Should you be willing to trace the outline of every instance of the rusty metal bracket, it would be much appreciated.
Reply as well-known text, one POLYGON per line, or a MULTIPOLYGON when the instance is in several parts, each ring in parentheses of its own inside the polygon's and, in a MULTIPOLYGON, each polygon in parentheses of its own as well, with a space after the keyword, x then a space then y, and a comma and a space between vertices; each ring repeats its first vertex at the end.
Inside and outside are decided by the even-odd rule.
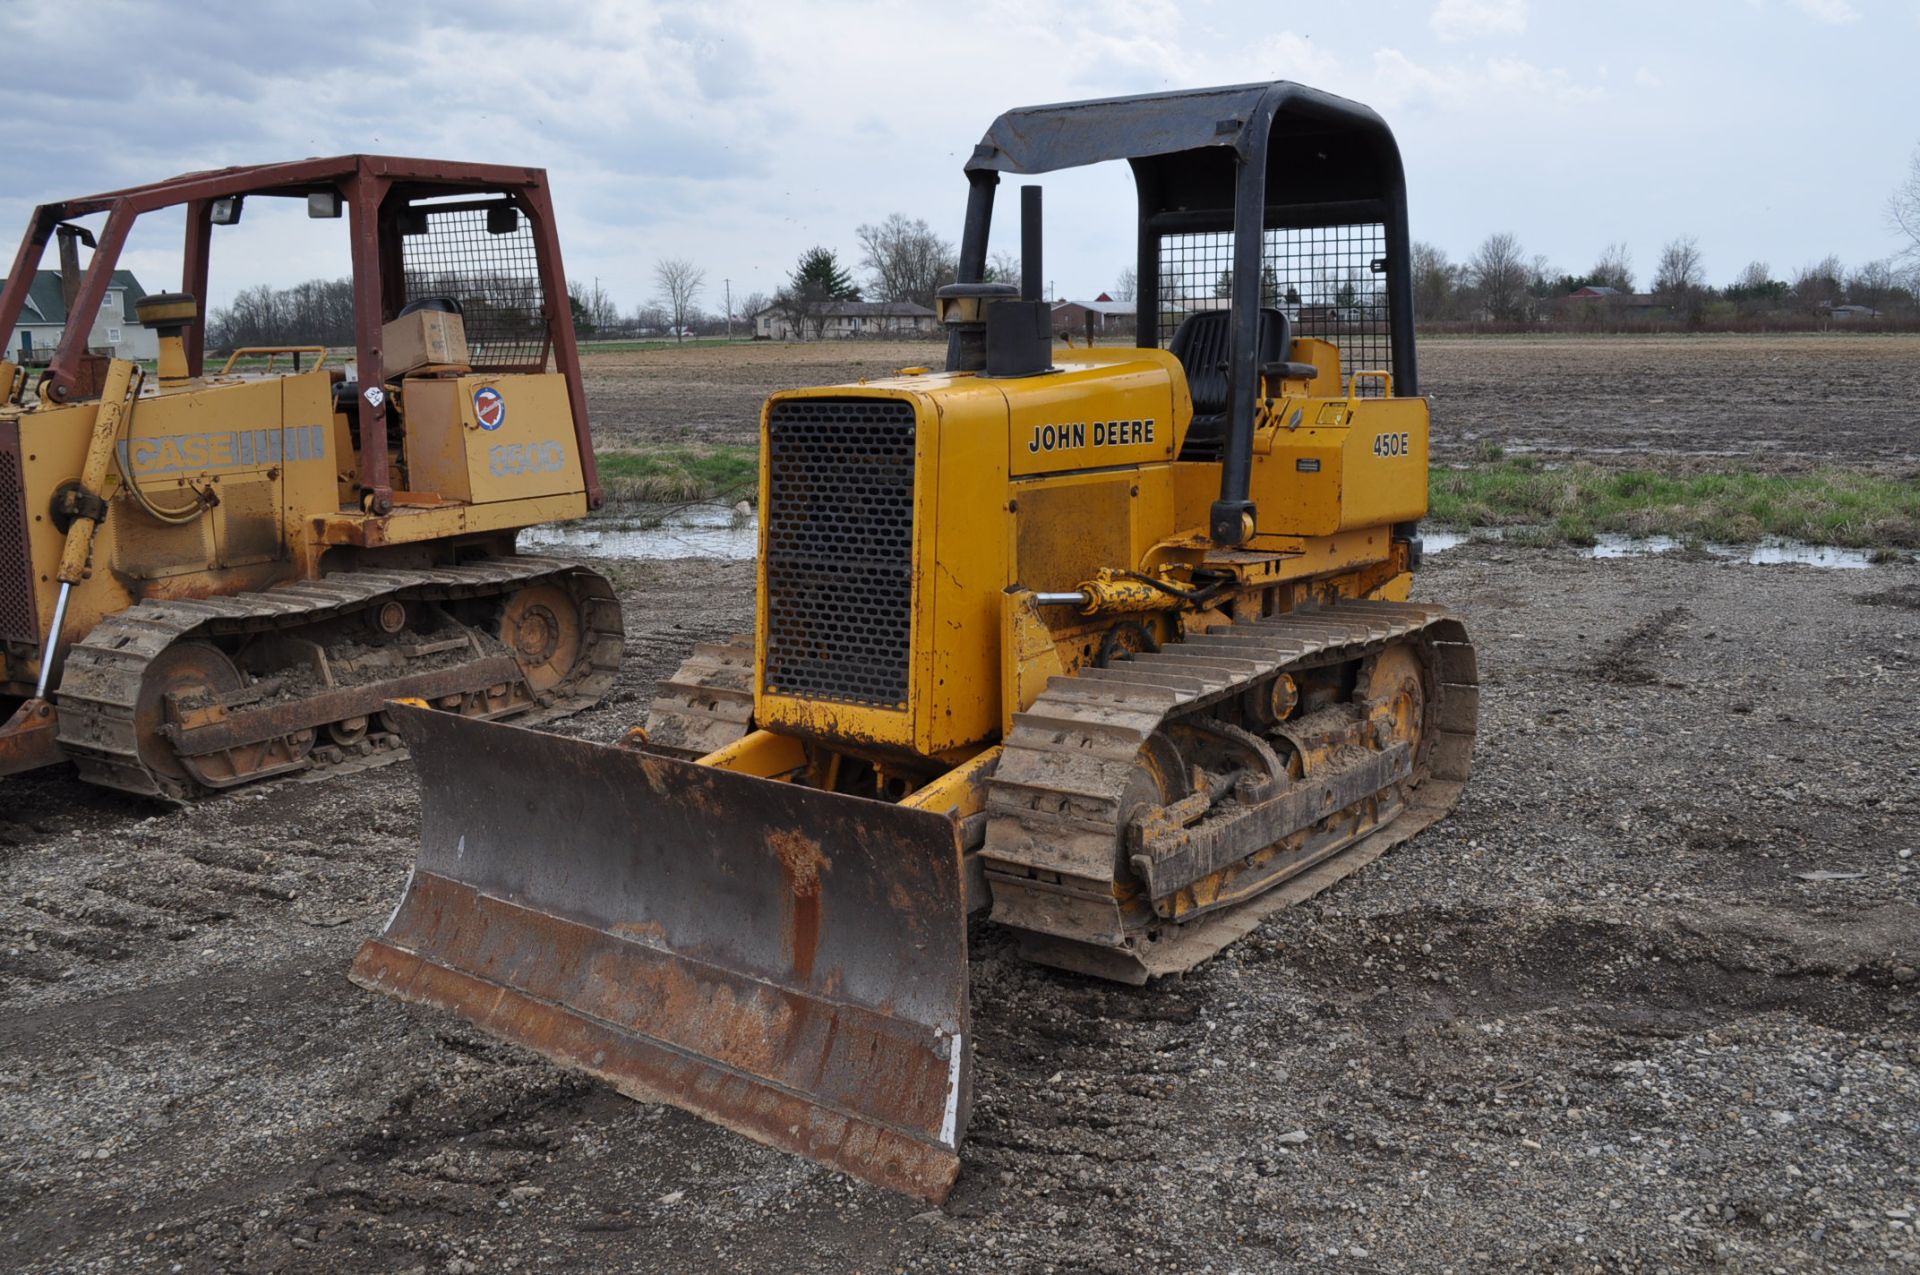
POLYGON ((1412 752, 1404 742, 1326 777, 1303 779, 1273 798, 1220 814, 1193 827, 1169 826, 1169 821, 1136 821, 1129 829, 1131 865, 1145 883, 1150 898, 1159 899, 1207 877, 1343 809, 1408 777, 1412 770, 1412 752))
POLYGON ((13 774, 54 764, 64 759, 56 738, 57 713, 53 705, 45 699, 29 698, 0 727, 0 775, 13 774))
POLYGON ((388 701, 405 697, 428 699, 471 692, 524 680, 518 664, 512 657, 500 656, 473 664, 340 689, 279 705, 229 713, 217 707, 203 724, 185 725, 170 723, 162 727, 182 757, 195 757, 280 738, 294 732, 380 711, 388 701))

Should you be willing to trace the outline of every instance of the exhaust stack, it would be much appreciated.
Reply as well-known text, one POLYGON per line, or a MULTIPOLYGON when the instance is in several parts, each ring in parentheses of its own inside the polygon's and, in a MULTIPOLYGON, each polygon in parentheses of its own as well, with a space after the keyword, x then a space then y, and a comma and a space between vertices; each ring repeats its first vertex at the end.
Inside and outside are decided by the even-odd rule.
POLYGON ((991 301, 986 306, 986 349, 984 374, 989 377, 1022 377, 1050 371, 1052 342, 1050 309, 1043 295, 1041 186, 1028 184, 1021 189, 1022 285, 1020 299, 991 301))

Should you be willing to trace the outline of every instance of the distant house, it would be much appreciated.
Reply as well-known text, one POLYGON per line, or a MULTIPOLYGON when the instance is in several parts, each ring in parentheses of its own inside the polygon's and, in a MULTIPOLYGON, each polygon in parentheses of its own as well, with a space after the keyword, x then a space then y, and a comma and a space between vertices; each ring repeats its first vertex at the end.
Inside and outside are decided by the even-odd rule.
MULTIPOLYGON (((123 358, 152 360, 158 357, 158 334, 138 324, 134 305, 148 294, 129 270, 115 270, 99 312, 90 319, 87 349, 123 358)), ((68 325, 68 315, 58 270, 37 271, 20 318, 5 347, 4 358, 20 364, 42 364, 50 360, 68 325)))
POLYGON ((816 328, 822 338, 846 338, 862 336, 931 334, 937 327, 937 315, 932 309, 909 302, 871 302, 852 301, 826 303, 812 309, 809 314, 806 333, 797 333, 789 316, 777 306, 769 306, 752 315, 758 339, 786 340, 813 335, 816 328))
POLYGON ((1623 295, 1618 289, 1604 285, 1588 285, 1580 288, 1571 293, 1571 297, 1578 299, 1609 298, 1616 298, 1623 295))
POLYGON ((1855 304, 1843 304, 1829 307, 1827 312, 1834 322, 1857 322, 1874 320, 1882 317, 1878 310, 1865 305, 1855 304))
POLYGON ((1093 301, 1063 301, 1056 304, 1051 311, 1052 328, 1055 334, 1081 335, 1088 331, 1090 318, 1095 335, 1133 332, 1136 319, 1136 304, 1132 301, 1115 301, 1103 293, 1093 301))

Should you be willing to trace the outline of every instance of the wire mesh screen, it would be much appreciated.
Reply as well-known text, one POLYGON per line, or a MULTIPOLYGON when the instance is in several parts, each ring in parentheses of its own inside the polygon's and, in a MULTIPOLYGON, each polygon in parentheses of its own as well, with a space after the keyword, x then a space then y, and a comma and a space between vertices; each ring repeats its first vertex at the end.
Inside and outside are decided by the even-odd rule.
MULTIPOLYGON (((1343 375, 1359 370, 1392 369, 1384 225, 1373 223, 1303 228, 1278 228, 1265 231, 1261 294, 1263 305, 1281 309, 1290 319, 1294 336, 1329 340, 1340 349, 1343 375)), ((1164 234, 1160 240, 1160 283, 1159 342, 1164 347, 1187 314, 1231 307, 1233 240, 1232 232, 1164 234)), ((1378 381, 1367 380, 1360 387, 1362 394, 1377 395, 1384 389, 1378 381)))
POLYGON ((545 368, 549 344, 533 228, 526 216, 515 217, 515 229, 498 235, 490 231, 487 207, 424 209, 427 232, 402 236, 406 301, 442 296, 455 297, 461 304, 471 364, 478 369, 545 368))

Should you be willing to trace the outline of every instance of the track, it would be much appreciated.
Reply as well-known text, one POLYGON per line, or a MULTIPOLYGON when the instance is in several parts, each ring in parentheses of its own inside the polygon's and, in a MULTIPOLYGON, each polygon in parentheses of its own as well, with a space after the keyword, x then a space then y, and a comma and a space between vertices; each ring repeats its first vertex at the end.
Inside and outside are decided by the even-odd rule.
POLYGON ((1437 820, 1455 805, 1468 772, 1478 711, 1476 662, 1461 622, 1439 607, 1365 601, 1301 610, 1220 628, 1158 651, 1053 680, 1028 711, 1017 715, 990 784, 985 862, 996 922, 1021 932, 1024 956, 1132 984, 1191 968, 1250 930, 1263 916, 1326 888, 1437 820), (1243 756, 1277 756, 1255 733, 1232 724, 1250 695, 1314 678, 1366 677, 1386 654, 1403 647, 1417 654, 1424 690, 1408 739, 1396 743, 1378 730, 1350 686, 1343 701, 1271 725, 1267 733, 1304 761, 1249 788, 1244 772, 1217 794, 1143 790, 1143 777, 1189 768, 1166 745, 1169 731, 1206 731, 1243 756))
MULTIPOLYGON (((69 650, 60 686, 59 744, 92 784, 183 802, 218 787, 289 773, 334 774, 385 764, 406 755, 391 734, 374 728, 367 701, 410 695, 475 715, 541 721, 575 712, 599 700, 617 675, 624 638, 619 605, 607 580, 589 569, 567 561, 519 556, 427 569, 349 571, 261 591, 201 600, 147 600, 101 622, 69 650), (455 639, 439 641, 433 668, 366 685, 338 687, 305 696, 322 720, 304 721, 298 691, 283 692, 294 728, 276 737, 187 759, 156 758, 153 723, 140 720, 154 712, 154 678, 189 650, 283 638, 316 650, 323 669, 329 639, 388 604, 399 604, 408 618, 431 612, 455 639), (454 611, 473 615, 539 585, 559 586, 577 603, 582 629, 577 656, 553 685, 536 689, 505 646, 450 617, 454 611), (332 729, 335 720, 354 724, 316 747, 317 732, 332 729), (344 711, 329 719, 321 699, 344 711)), ((217 728, 232 710, 248 708, 249 690, 236 687, 231 694, 199 698, 200 726, 217 728)), ((423 636, 401 631, 400 641, 423 636)))
POLYGON ((754 706, 755 640, 753 634, 741 634, 720 643, 700 643, 670 679, 661 682, 649 710, 646 728, 648 750, 684 760, 695 760, 736 742, 750 731, 754 706))

